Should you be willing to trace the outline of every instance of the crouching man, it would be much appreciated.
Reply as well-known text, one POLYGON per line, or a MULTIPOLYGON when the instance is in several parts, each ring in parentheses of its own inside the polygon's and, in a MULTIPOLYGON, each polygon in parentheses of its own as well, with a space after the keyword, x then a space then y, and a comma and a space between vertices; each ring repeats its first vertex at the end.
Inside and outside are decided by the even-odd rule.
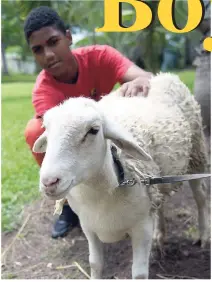
MULTIPOLYGON (((26 19, 24 26, 25 37, 37 63, 39 64, 42 70, 38 76, 32 94, 32 101, 35 111, 35 117, 29 121, 25 130, 25 136, 27 144, 32 148, 37 138, 43 133, 44 129, 41 127, 43 114, 49 109, 59 104, 70 97, 77 97, 82 96, 91 98, 97 101, 106 93, 110 93, 116 83, 122 83, 121 89, 123 96, 134 96, 142 92, 145 97, 148 93, 149 87, 149 80, 152 74, 141 69, 135 65, 128 59, 111 47, 104 45, 98 45, 69 50, 72 43, 72 37, 69 29, 67 30, 65 24, 56 12, 50 8, 45 6, 41 6, 32 10, 26 19)), ((79 222, 77 215, 71 209, 66 202, 63 207, 62 213, 54 225, 52 233, 53 238, 66 235, 70 227, 78 226, 79 222)), ((45 154, 33 154, 40 167, 45 154)))

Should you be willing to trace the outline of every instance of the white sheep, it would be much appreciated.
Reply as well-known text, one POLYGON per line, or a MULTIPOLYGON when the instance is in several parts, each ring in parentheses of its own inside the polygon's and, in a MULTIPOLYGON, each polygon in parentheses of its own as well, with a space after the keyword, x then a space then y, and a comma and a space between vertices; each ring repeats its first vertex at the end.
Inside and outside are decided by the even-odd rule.
MULTIPOLYGON (((169 185, 156 185, 148 187, 141 183, 140 179, 148 175, 153 176, 205 172, 206 158, 200 113, 200 109, 187 88, 176 75, 166 74, 161 74, 151 79, 151 86, 148 98, 138 97, 127 98, 119 96, 119 90, 105 97, 99 102, 84 98, 71 98, 61 105, 46 112, 43 122, 46 129, 34 144, 33 152, 46 152, 40 172, 40 189, 49 197, 56 200, 66 197, 71 207, 79 217, 82 228, 88 240, 89 248, 89 259, 92 278, 101 278, 103 266, 103 242, 107 243, 122 240, 127 233, 132 238, 133 257, 132 278, 148 278, 149 266, 149 258, 153 237, 159 245, 163 242, 164 232, 162 204, 163 195, 176 187, 169 185), (119 174, 111 152, 111 145, 116 146, 119 160, 124 170, 125 179, 135 179, 137 183, 133 186, 119 186, 119 174), (160 206, 158 219, 153 222, 153 209, 156 205, 160 206)), ((198 207, 200 238, 203 245, 208 239, 208 215, 203 181, 190 181, 191 187, 198 207)))

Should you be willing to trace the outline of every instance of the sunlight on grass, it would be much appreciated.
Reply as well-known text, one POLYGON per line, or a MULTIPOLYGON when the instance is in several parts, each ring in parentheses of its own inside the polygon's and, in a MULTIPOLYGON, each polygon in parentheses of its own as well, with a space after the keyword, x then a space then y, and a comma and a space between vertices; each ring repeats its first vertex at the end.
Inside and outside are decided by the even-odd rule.
POLYGON ((188 70, 184 71, 178 72, 175 74, 179 75, 180 79, 185 83, 192 93, 193 94, 194 81, 195 77, 195 71, 193 70, 188 70))
POLYGON ((34 83, 36 79, 36 75, 19 74, 13 74, 9 75, 2 75, 2 83, 7 83, 22 82, 22 83, 25 82, 30 82, 34 83))
POLYGON ((25 142, 24 135, 24 130, 27 122, 33 115, 33 109, 31 103, 31 92, 33 85, 32 83, 15 83, 11 84, 3 84, 2 87, 2 226, 3 230, 10 230, 15 228, 20 219, 20 215, 24 204, 29 203, 30 201, 38 196, 38 169, 25 142))

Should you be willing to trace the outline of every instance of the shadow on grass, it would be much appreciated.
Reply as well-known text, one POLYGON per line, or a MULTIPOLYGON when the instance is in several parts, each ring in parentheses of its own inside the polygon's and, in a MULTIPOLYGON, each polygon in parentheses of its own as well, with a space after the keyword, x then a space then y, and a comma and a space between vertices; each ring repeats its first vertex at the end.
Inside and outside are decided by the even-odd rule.
POLYGON ((13 74, 15 75, 11 74, 13 75, 2 75, 2 79, 1 83, 9 83, 26 82, 30 82, 35 83, 37 75, 33 75, 21 74, 13 74))
POLYGON ((7 102, 5 103, 10 102, 16 102, 17 100, 17 102, 22 100, 23 101, 30 100, 31 98, 32 97, 24 96, 14 96, 10 97, 6 97, 2 98, 2 102, 7 102))

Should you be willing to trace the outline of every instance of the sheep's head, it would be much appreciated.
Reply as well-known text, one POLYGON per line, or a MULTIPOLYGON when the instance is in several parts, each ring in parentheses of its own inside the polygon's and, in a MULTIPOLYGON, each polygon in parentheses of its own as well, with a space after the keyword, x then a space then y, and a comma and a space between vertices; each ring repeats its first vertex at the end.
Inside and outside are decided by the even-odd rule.
POLYGON ((48 196, 53 199, 57 199, 65 197, 71 188, 94 177, 103 166, 107 149, 107 139, 111 139, 114 143, 129 154, 136 158, 143 159, 150 159, 151 157, 136 144, 132 137, 127 131, 105 117, 99 108, 97 103, 92 100, 84 98, 72 98, 65 102, 65 103, 46 112, 43 122, 46 129, 44 133, 38 138, 33 147, 33 151, 39 153, 46 152, 40 172, 40 190, 44 192, 48 196))

